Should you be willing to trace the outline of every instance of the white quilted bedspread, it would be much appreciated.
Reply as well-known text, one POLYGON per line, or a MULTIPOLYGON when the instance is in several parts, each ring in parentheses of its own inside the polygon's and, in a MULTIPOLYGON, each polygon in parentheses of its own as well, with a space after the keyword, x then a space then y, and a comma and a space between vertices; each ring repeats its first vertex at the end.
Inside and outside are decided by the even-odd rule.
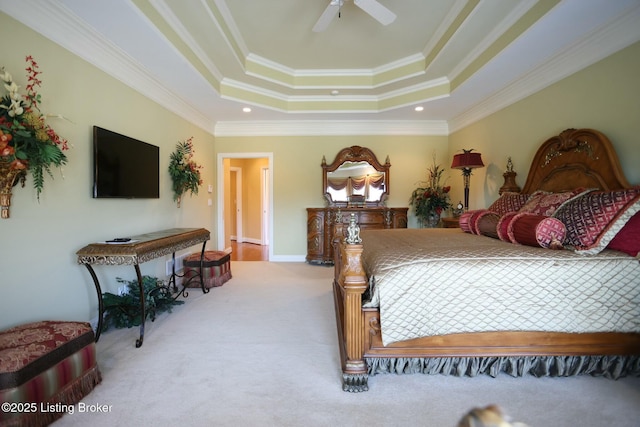
POLYGON ((364 230, 361 234, 364 246, 363 261, 371 282, 371 300, 367 305, 380 307, 383 345, 418 337, 465 332, 495 331, 616 332, 640 332, 640 260, 616 251, 606 250, 595 256, 578 255, 568 250, 552 250, 511 244, 487 237, 468 234, 458 229, 394 229, 390 230, 364 230))

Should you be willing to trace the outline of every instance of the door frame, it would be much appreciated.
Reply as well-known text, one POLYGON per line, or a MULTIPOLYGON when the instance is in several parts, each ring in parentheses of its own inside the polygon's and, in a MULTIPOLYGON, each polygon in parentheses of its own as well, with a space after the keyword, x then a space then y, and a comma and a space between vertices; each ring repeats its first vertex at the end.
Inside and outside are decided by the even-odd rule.
POLYGON ((268 158, 268 214, 268 260, 273 259, 273 248, 274 244, 273 229, 273 180, 273 152, 240 152, 238 153, 217 153, 217 160, 217 246, 221 250, 231 250, 225 247, 225 233, 224 210, 225 189, 224 182, 224 159, 253 158, 268 158))
POLYGON ((270 229, 269 218, 269 214, 271 210, 269 194, 271 194, 271 190, 269 186, 270 181, 269 170, 271 169, 263 167, 261 170, 261 218, 262 226, 261 241, 262 245, 269 245, 269 233, 270 229))
POLYGON ((236 203, 235 207, 236 213, 236 242, 241 244, 244 240, 243 237, 242 216, 243 212, 242 199, 243 195, 242 190, 242 168, 236 167, 230 167, 230 172, 235 173, 236 175, 236 186, 235 190, 236 198, 236 203))

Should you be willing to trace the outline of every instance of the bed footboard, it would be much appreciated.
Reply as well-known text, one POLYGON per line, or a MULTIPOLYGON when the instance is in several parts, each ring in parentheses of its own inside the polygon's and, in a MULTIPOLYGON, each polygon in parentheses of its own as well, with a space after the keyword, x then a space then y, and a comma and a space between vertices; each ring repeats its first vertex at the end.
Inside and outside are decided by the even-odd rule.
POLYGON ((359 235, 359 229, 352 214, 346 240, 342 238, 343 230, 339 226, 334 241, 335 253, 334 299, 342 368, 343 372, 343 391, 359 392, 368 390, 368 375, 367 366, 364 359, 364 316, 362 310, 362 296, 367 288, 368 282, 362 265, 361 258, 363 248, 359 235))
POLYGON ((463 333, 423 337, 391 344, 384 346, 381 338, 379 310, 375 308, 363 308, 363 296, 369 285, 367 274, 363 265, 363 249, 357 228, 344 230, 338 226, 339 233, 334 239, 335 268, 333 285, 336 320, 342 371, 342 389, 348 392, 363 392, 368 390, 368 377, 385 372, 404 373, 440 373, 448 375, 465 375, 474 376, 482 372, 493 376, 502 371, 517 377, 526 374, 541 376, 601 375, 612 378, 640 375, 640 333, 599 332, 585 333, 542 332, 532 331, 504 331, 463 333))

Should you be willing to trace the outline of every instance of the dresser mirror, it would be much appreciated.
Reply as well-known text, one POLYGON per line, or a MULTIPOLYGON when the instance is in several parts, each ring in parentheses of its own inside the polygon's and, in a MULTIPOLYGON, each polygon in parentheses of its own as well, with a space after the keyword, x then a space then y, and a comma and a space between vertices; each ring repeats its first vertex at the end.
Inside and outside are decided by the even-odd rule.
POLYGON ((388 155, 384 165, 380 163, 373 152, 368 148, 357 146, 352 146, 341 150, 331 164, 327 164, 324 156, 322 161, 323 177, 323 186, 324 196, 330 206, 341 207, 361 207, 383 206, 388 196, 389 188, 389 175, 390 165, 388 155))

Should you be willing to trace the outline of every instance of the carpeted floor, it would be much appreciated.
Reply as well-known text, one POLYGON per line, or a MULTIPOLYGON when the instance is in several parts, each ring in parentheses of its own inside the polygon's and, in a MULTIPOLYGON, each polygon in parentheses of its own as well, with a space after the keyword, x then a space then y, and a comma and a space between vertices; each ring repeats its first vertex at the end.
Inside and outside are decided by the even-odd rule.
POLYGON ((331 284, 333 268, 296 263, 234 262, 232 266, 233 279, 205 295, 194 289, 183 305, 147 324, 144 346, 135 349, 138 328, 108 331, 102 335, 98 344, 99 362, 104 381, 75 410, 56 422, 56 426, 294 426, 418 426, 455 427, 460 417, 472 407, 498 403, 516 420, 534 427, 605 427, 635 427, 640 425, 640 378, 625 378, 617 381, 588 377, 562 378, 512 378, 508 376, 465 378, 418 375, 379 375, 369 379, 369 392, 354 394, 342 392, 331 284))

